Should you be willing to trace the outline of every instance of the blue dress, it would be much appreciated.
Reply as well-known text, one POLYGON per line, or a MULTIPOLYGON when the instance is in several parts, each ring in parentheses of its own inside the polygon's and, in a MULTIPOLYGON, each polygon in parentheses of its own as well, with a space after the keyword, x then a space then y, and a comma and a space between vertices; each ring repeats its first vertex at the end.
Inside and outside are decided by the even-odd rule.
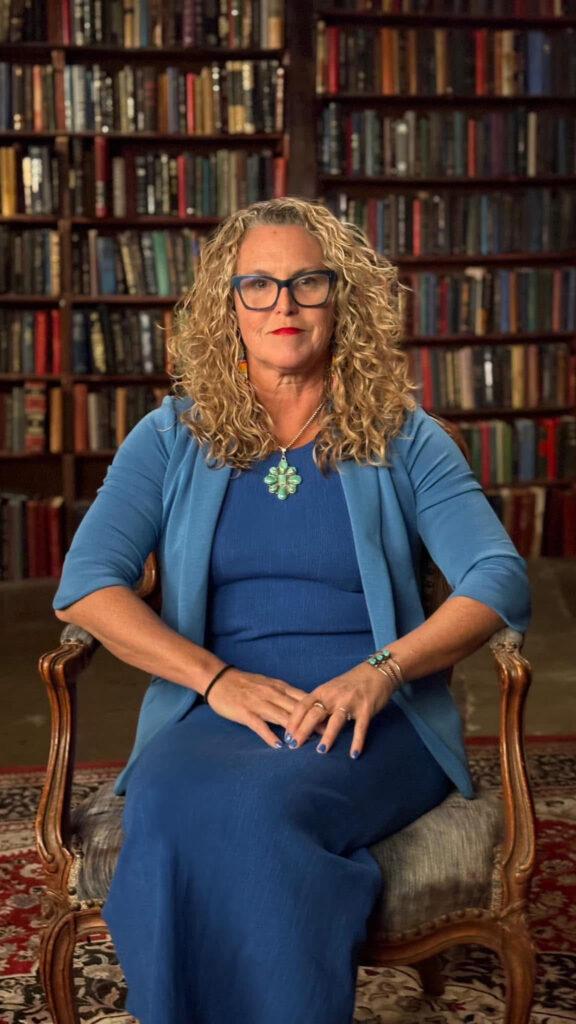
MULTIPOLYGON (((372 720, 363 753, 357 761, 350 758, 353 722, 346 724, 329 754, 318 754, 316 733, 298 750, 269 748, 251 729, 221 717, 207 705, 196 705, 179 721, 164 728, 144 748, 128 781, 124 821, 125 841, 104 913, 128 982, 127 1008, 144 1024, 350 1024, 353 1017, 358 950, 366 935, 366 923, 381 890, 381 871, 366 847, 399 829, 442 801, 453 785, 396 703, 390 703, 372 720)), ((279 454, 230 479, 212 546, 206 646, 237 667, 282 679, 308 692, 363 660, 375 647, 361 583, 350 522, 338 473, 323 477, 314 465, 313 442, 288 454, 304 480, 297 494, 282 503, 268 493, 262 479, 279 454)), ((271 722, 272 729, 281 739, 284 728, 271 722)))

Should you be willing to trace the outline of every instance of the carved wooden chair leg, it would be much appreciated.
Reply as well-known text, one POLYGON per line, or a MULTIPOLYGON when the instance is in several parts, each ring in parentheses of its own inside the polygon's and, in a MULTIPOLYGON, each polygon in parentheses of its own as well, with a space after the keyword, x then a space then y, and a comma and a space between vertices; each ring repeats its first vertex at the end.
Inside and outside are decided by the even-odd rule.
POLYGON ((55 1024, 80 1024, 74 991, 73 966, 73 959, 76 940, 76 928, 73 914, 68 914, 61 917, 48 927, 43 937, 40 952, 40 973, 49 1011, 55 1024))
POLYGON ((504 969, 506 984, 506 1004, 503 1024, 529 1024, 530 1020, 536 970, 536 961, 534 947, 526 929, 519 929, 519 933, 515 934, 514 943, 506 943, 502 951, 502 962, 504 969))
POLYGON ((442 965, 439 956, 435 956, 419 962, 416 966, 421 982, 424 993, 428 996, 435 997, 440 997, 444 994, 445 988, 445 980, 442 971, 442 965))

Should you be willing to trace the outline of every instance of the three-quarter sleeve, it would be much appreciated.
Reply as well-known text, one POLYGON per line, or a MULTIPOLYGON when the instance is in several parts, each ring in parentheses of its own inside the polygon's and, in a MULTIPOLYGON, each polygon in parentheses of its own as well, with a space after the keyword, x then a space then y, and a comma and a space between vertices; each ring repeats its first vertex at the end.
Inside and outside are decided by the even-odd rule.
POLYGON ((452 597, 465 596, 478 600, 491 608, 511 627, 524 633, 530 620, 530 593, 525 564, 489 503, 464 456, 445 430, 429 416, 419 410, 410 418, 405 433, 411 437, 404 458, 416 499, 418 532, 431 556, 453 588, 452 597))
POLYGON ((133 588, 140 578, 146 557, 158 544, 162 522, 163 500, 163 483, 170 452, 170 437, 174 432, 170 425, 176 421, 171 399, 165 399, 162 407, 146 415, 128 435, 118 450, 93 503, 80 523, 64 563, 62 574, 53 603, 53 609, 61 610, 91 593, 105 587, 122 586, 133 588))

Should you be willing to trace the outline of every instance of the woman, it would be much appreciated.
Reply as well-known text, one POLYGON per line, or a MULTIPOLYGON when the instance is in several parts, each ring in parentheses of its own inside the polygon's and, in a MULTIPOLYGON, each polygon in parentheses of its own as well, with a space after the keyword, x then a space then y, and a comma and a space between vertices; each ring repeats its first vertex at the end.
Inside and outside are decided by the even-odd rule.
POLYGON ((54 604, 59 618, 83 625, 120 658, 154 675, 141 711, 134 751, 116 787, 126 794, 124 845, 104 913, 127 977, 129 1008, 144 1024, 289 1024, 349 1024, 353 1015, 357 953, 381 886, 380 870, 366 848, 436 806, 454 786, 473 796, 458 717, 442 671, 473 650, 505 623, 524 631, 529 614, 525 569, 454 443, 413 401, 402 354, 396 273, 351 225, 343 224, 321 205, 288 198, 258 203, 227 218, 204 248, 198 277, 183 308, 173 356, 181 371, 180 393, 141 421, 121 446, 91 509, 76 534, 54 604), (418 569, 422 541, 455 589, 449 600, 426 622, 420 603, 418 569), (159 617, 131 592, 151 550, 157 550, 162 572, 163 615, 159 617))

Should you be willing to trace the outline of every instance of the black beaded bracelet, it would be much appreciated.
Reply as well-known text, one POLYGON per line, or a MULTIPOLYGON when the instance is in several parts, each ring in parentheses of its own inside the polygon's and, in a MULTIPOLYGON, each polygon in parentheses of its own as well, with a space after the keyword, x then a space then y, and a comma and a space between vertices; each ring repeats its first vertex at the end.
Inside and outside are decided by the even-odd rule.
POLYGON ((203 699, 205 703, 209 703, 207 699, 209 693, 211 689, 214 685, 221 677, 224 673, 230 669, 234 669, 234 666, 230 664, 226 664, 219 670, 207 686, 206 690, 203 695, 203 699))

